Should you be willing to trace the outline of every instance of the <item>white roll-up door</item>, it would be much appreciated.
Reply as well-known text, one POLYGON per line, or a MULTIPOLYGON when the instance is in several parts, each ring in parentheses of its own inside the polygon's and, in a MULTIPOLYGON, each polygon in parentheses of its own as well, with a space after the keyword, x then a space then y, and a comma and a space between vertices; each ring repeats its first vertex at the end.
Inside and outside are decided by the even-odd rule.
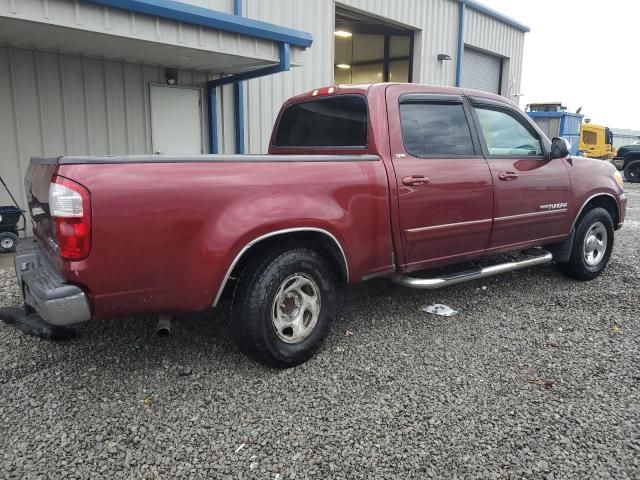
POLYGON ((463 88, 468 88, 486 91, 497 94, 501 93, 500 88, 502 64, 502 58, 482 52, 473 48, 465 47, 463 56, 461 84, 463 88))

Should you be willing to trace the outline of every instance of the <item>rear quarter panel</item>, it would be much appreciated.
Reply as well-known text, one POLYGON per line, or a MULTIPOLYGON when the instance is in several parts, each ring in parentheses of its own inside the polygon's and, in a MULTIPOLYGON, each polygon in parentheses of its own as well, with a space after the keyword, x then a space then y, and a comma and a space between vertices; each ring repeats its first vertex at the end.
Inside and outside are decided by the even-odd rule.
POLYGON ((392 246, 389 224, 389 196, 387 178, 381 161, 338 162, 149 163, 62 165, 59 173, 79 182, 89 189, 92 201, 93 237, 92 251, 86 261, 63 264, 64 274, 69 280, 86 287, 91 295, 95 318, 144 313, 199 311, 211 305, 233 260, 248 242, 270 232, 289 228, 312 227, 325 229, 339 240, 347 257, 351 281, 357 281, 365 274, 392 268, 392 246))

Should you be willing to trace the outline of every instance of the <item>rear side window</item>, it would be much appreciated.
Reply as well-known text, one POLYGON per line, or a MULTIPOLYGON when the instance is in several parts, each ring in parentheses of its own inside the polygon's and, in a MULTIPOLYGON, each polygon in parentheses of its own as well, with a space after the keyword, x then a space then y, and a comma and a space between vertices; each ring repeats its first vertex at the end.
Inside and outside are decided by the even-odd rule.
POLYGON ((400 110, 401 124, 405 150, 410 154, 418 157, 427 156, 452 156, 474 155, 474 149, 471 134, 462 104, 452 103, 400 103, 400 110))
POLYGON ((281 117, 273 146, 280 147, 367 147, 367 107, 365 99, 360 96, 341 95, 298 103, 287 107, 281 117))

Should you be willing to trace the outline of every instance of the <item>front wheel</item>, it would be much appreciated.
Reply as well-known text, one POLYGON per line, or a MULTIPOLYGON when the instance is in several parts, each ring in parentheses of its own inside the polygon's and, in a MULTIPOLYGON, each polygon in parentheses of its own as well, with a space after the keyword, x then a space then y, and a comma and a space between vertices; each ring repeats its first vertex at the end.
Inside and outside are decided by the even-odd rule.
POLYGON ((320 347, 328 334, 329 327, 335 313, 335 278, 323 257, 315 251, 303 247, 273 253, 251 263, 240 276, 233 302, 233 328, 237 343, 244 353, 262 363, 279 368, 289 368, 300 364, 311 358, 320 347))
POLYGON ((614 232, 613 221, 610 214, 606 209, 599 207, 589 211, 578 221, 570 258, 568 262, 559 264, 561 271, 566 275, 579 280, 591 280, 600 275, 607 265, 611 255, 614 241, 614 232))
POLYGON ((626 165, 624 172, 625 179, 630 182, 640 182, 640 160, 635 160, 626 165))

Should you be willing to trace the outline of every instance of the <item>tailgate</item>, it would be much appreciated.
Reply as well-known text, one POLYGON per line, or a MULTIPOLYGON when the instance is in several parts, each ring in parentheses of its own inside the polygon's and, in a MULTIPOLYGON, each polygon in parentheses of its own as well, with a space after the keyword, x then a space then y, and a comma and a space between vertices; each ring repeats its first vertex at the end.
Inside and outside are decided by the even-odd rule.
POLYGON ((56 172, 58 165, 54 162, 49 162, 38 159, 32 159, 25 177, 25 190, 27 194, 29 215, 31 217, 34 235, 48 250, 55 250, 55 230, 53 221, 50 215, 49 204, 49 190, 52 178, 56 172))

